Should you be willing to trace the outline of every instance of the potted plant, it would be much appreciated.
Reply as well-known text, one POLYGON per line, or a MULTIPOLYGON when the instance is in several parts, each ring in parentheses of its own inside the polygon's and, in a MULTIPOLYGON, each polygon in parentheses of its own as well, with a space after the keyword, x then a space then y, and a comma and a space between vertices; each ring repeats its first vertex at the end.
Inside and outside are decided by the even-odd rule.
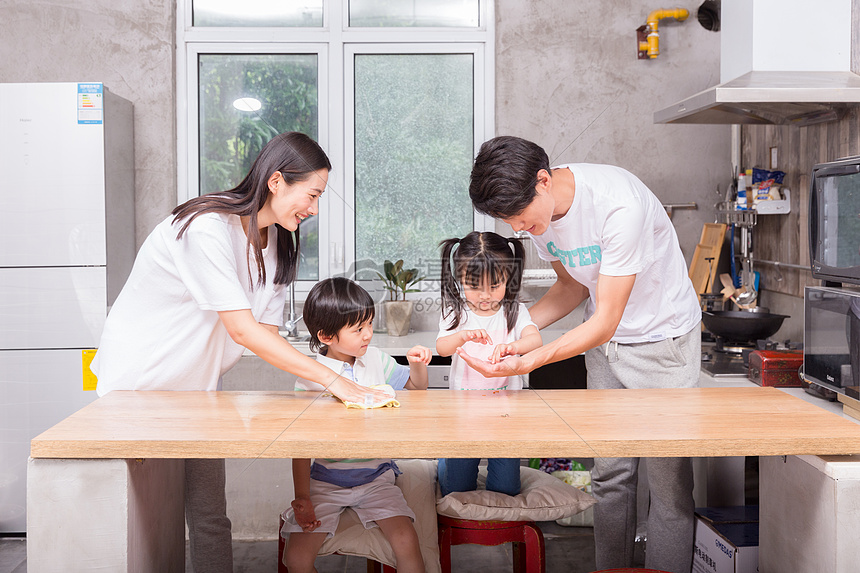
POLYGON ((413 306, 413 301, 406 299, 407 293, 420 291, 416 288, 410 288, 425 278, 418 275, 418 269, 403 269, 403 259, 393 263, 389 260, 384 260, 383 273, 376 272, 384 282, 384 286, 390 293, 389 298, 385 303, 386 327, 390 336, 402 336, 408 333, 413 306))

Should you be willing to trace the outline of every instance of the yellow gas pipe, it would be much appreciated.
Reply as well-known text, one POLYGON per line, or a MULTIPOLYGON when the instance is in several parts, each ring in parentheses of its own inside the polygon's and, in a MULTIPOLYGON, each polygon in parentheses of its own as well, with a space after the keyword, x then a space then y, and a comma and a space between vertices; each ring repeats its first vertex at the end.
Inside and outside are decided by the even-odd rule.
POLYGON ((656 58, 659 54, 659 43, 658 22, 660 19, 673 18, 679 21, 685 21, 689 15, 689 11, 685 9, 677 8, 665 10, 656 10, 651 12, 646 19, 646 24, 647 42, 639 42, 639 51, 646 51, 649 58, 656 58))

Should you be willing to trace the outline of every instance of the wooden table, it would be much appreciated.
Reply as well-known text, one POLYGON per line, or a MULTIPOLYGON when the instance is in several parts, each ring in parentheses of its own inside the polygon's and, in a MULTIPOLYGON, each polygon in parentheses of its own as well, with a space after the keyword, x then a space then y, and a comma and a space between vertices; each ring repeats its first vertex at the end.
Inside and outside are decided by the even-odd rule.
POLYGON ((414 457, 636 457, 817 454, 860 454, 860 426, 773 388, 692 388, 682 389, 612 390, 456 391, 399 392, 401 407, 370 410, 346 409, 338 400, 312 392, 112 392, 31 440, 32 458, 169 458, 414 457))
POLYGON ((813 454, 847 455, 860 453, 860 426, 774 388, 694 388, 637 390, 558 390, 501 392, 432 390, 424 392, 398 392, 401 408, 349 411, 336 399, 309 392, 111 392, 32 440, 28 482, 28 570, 32 573, 57 569, 60 562, 64 571, 97 569, 150 571, 179 571, 184 557, 184 528, 182 516, 182 458, 392 457, 397 458, 473 457, 758 456, 813 454), (87 554, 83 563, 69 556, 87 554))

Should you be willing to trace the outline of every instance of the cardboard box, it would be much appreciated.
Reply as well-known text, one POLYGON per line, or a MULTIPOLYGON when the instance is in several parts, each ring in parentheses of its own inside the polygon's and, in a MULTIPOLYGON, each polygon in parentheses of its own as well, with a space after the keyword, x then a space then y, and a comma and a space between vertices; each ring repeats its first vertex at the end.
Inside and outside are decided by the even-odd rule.
POLYGON ((696 512, 694 551, 692 573, 756 573, 758 569, 758 506, 742 506, 727 508, 698 508, 696 512))

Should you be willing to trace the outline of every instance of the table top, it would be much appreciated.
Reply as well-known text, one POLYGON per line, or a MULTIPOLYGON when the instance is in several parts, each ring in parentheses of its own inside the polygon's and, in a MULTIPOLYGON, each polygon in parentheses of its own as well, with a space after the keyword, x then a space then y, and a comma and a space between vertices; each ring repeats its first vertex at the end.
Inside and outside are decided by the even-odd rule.
POLYGON ((314 392, 111 392, 34 438, 31 443, 32 458, 194 458, 390 457, 395 458, 474 457, 642 457, 759 455, 843 455, 860 453, 860 426, 772 387, 622 390, 402 391, 396 395, 402 407, 369 410, 347 409, 334 398, 314 392))

